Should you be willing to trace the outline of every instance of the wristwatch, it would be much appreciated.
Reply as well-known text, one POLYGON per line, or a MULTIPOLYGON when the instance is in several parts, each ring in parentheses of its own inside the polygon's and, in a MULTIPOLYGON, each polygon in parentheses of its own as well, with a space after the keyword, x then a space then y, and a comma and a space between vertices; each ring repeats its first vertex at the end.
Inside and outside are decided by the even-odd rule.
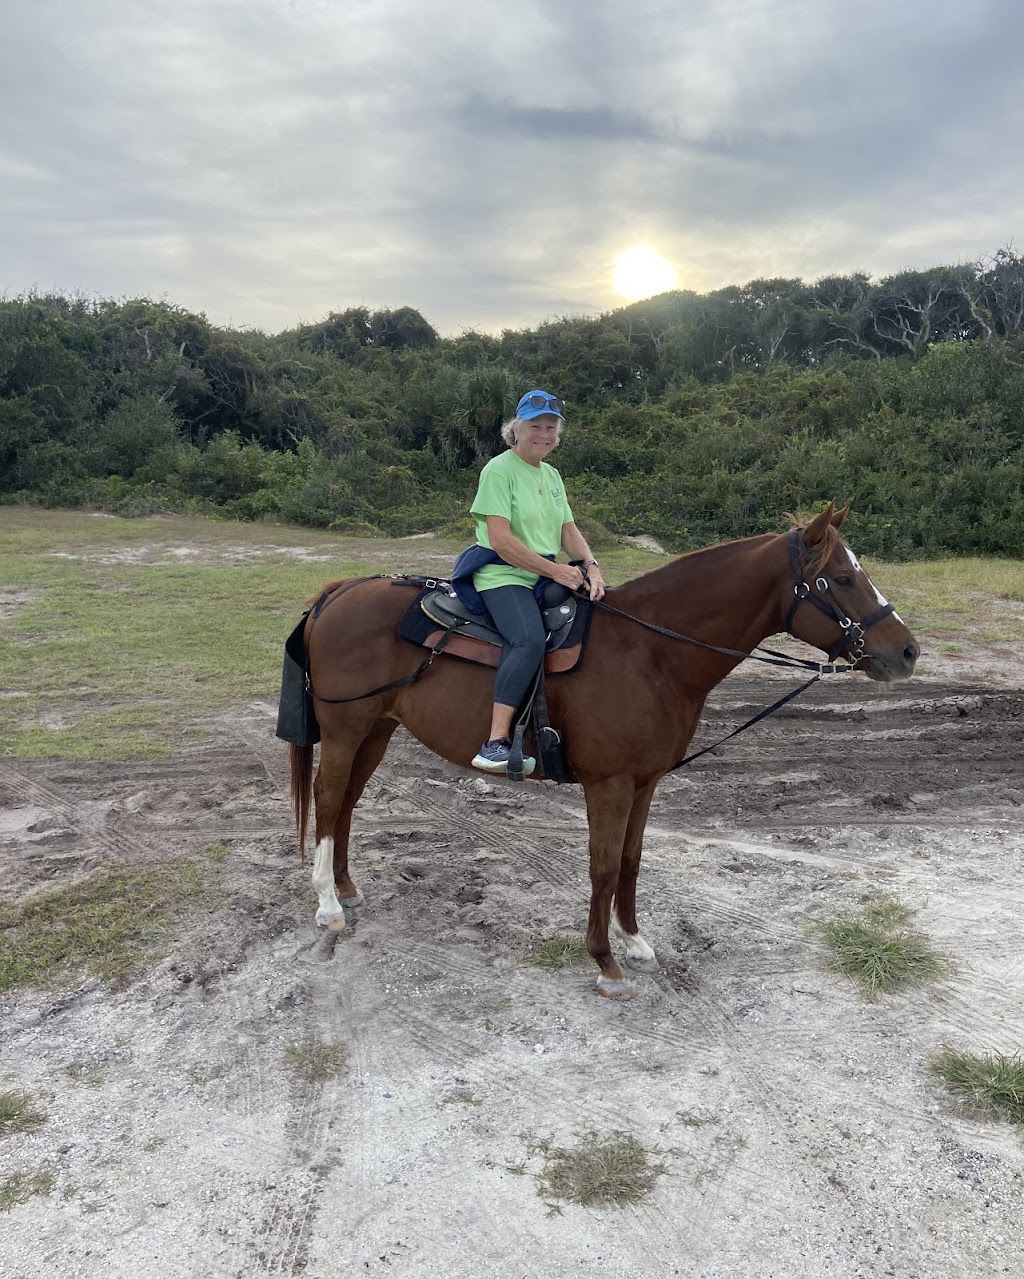
POLYGON ((600 567, 599 563, 594 559, 590 559, 583 564, 582 567, 584 571, 591 567, 600 567))

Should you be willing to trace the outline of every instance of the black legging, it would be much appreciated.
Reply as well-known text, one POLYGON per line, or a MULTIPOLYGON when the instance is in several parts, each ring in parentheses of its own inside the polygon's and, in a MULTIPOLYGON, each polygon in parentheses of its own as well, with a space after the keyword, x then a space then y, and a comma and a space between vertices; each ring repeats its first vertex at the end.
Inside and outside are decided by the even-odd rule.
POLYGON ((505 640, 495 683, 494 702, 517 708, 525 696, 543 658, 546 637, 539 604, 531 589, 525 586, 508 585, 481 591, 481 596, 496 627, 505 640))

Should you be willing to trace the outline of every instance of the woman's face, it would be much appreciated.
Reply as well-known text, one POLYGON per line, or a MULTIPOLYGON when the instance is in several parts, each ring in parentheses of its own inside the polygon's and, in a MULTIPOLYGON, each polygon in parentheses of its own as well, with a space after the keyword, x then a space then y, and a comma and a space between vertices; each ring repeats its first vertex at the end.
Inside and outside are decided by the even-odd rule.
POLYGON ((525 460, 537 465, 552 452, 558 443, 558 429, 559 419, 555 413, 546 413, 516 427, 516 452, 525 460))

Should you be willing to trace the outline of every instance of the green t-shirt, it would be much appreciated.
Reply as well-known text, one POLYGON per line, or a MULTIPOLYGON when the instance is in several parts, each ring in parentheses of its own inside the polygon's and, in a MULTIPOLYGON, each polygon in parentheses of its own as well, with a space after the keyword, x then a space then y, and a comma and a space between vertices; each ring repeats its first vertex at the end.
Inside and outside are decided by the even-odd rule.
MULTIPOLYGON (((536 468, 523 460, 510 448, 487 463, 481 473, 477 493, 470 512, 476 518, 477 540, 480 545, 492 549, 487 532, 486 515, 500 516, 509 520, 511 532, 531 550, 542 555, 557 555, 561 548, 561 526, 574 520, 558 470, 545 463, 536 468)), ((523 585, 531 587, 538 581, 538 574, 503 564, 485 565, 473 575, 476 590, 484 590, 506 585, 523 585)))

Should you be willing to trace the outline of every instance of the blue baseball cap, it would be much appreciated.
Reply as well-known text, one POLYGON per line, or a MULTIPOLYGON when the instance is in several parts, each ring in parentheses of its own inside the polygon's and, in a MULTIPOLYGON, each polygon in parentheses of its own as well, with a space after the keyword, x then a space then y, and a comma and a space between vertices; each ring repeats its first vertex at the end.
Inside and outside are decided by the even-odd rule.
POLYGON ((516 415, 517 419, 527 421, 545 414, 552 414, 564 421, 562 410, 566 407, 564 401, 544 391, 538 389, 527 393, 521 398, 517 406, 516 415))

